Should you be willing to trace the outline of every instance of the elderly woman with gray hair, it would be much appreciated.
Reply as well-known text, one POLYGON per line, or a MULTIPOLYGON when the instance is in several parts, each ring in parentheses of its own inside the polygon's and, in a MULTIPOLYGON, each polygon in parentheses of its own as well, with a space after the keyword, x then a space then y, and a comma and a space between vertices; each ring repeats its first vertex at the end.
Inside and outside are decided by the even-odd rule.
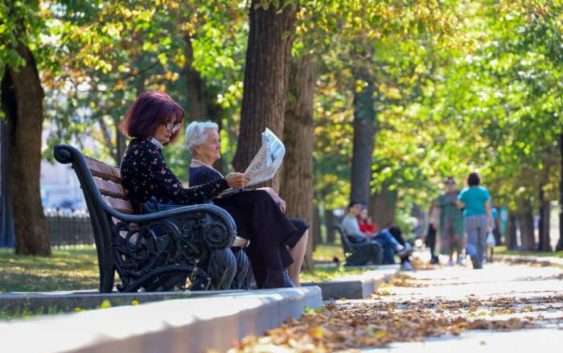
MULTIPOLYGON (((250 240, 250 244, 246 250, 251 262, 258 288, 299 285, 299 274, 303 261, 306 248, 308 233, 308 226, 300 219, 289 219, 285 214, 285 203, 272 188, 261 188, 253 190, 245 190, 229 194, 213 200, 215 204, 227 210, 234 218, 238 228, 239 236, 244 237, 250 240)), ((186 129, 186 144, 192 155, 192 161, 190 167, 190 186, 206 184, 213 181, 222 179, 223 175, 212 166, 220 157, 220 138, 217 124, 210 122, 191 122, 186 129)))

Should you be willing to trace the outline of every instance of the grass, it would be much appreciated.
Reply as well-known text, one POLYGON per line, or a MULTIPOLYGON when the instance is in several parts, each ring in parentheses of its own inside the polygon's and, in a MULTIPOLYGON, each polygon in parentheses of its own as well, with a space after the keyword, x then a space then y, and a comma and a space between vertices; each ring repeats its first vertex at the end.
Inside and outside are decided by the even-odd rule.
POLYGON ((94 246, 79 247, 63 249, 53 249, 52 257, 19 256, 14 254, 12 249, 0 249, 0 292, 33 291, 45 291, 91 289, 98 289, 98 270, 96 252, 94 246))
POLYGON ((311 271, 305 271, 301 273, 301 282, 320 282, 329 281, 339 277, 346 276, 363 273, 365 270, 357 268, 350 269, 343 266, 337 266, 339 267, 327 268, 316 268, 311 271))
MULTIPOLYGON (((0 249, 0 292, 52 291, 67 290, 94 289, 98 288, 98 270, 96 252, 94 246, 82 246, 63 249, 55 248, 51 257, 18 256, 14 254, 12 249, 0 249)), ((347 274, 358 273, 358 270, 348 270, 341 266, 332 268, 320 268, 303 273, 303 281, 317 281, 329 280, 347 274)), ((314 261, 319 262, 331 262, 335 256, 342 262, 344 258, 340 245, 319 245, 314 253, 314 261)))
POLYGON ((316 266, 313 270, 302 272, 301 277, 302 282, 319 282, 328 281, 339 277, 361 273, 365 271, 356 268, 352 269, 344 267, 343 265, 345 258, 340 244, 319 244, 316 248, 313 254, 314 262, 326 264, 329 263, 333 263, 335 258, 339 259, 339 264, 332 267, 326 267, 316 266))
POLYGON ((506 246, 496 246, 494 250, 494 254, 497 255, 523 256, 544 257, 554 257, 563 258, 563 251, 549 252, 527 251, 521 251, 507 250, 506 246))
POLYGON ((342 263, 344 260, 344 255, 340 244, 319 244, 316 248, 313 254, 314 261, 319 262, 332 262, 336 256, 342 263))
MULTIPOLYGON (((52 257, 15 256, 12 249, 0 249, 0 292, 75 290, 86 289, 96 289, 98 285, 98 270, 96 252, 94 246, 84 246, 62 249, 54 248, 52 257)), ((359 269, 348 269, 340 265, 333 267, 317 267, 311 271, 305 271, 302 275, 303 282, 316 282, 330 280, 341 276, 360 273, 359 269)), ((337 244, 323 244, 317 246, 313 254, 313 258, 316 263, 332 263, 335 257, 339 259, 341 265, 345 261, 341 246, 337 244)), ((503 255, 530 256, 552 256, 563 258, 563 251, 555 252, 529 252, 509 251, 503 246, 497 246, 494 254, 503 255)))

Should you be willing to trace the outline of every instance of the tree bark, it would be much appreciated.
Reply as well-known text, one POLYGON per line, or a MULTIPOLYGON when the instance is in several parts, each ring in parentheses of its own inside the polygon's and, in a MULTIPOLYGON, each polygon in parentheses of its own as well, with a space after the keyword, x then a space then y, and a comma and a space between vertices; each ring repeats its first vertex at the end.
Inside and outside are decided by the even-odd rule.
MULTIPOLYGON (((313 61, 310 57, 304 57, 291 63, 289 83, 289 97, 285 115, 284 132, 283 136, 286 148, 286 154, 281 174, 281 182, 280 195, 286 202, 288 216, 304 219, 309 225, 313 225, 313 152, 314 142, 313 119, 313 103, 315 80, 315 73, 313 61)), ((312 245, 307 250, 305 263, 312 264, 312 245)), ((310 235, 311 244, 317 234, 311 228, 310 235)))
POLYGON ((43 112, 43 99, 44 95, 33 53, 25 46, 20 44, 16 50, 26 63, 16 70, 8 65, 2 80, 2 107, 8 119, 8 133, 11 144, 10 157, 8 163, 8 188, 15 192, 11 193, 16 237, 16 254, 47 256, 51 254, 46 222, 43 212, 40 195, 40 173, 43 112))
POLYGON ((538 243, 537 251, 544 251, 548 252, 552 251, 551 247, 550 232, 550 201, 545 199, 545 194, 542 186, 540 186, 539 199, 540 206, 539 209, 539 223, 538 228, 539 232, 538 243))
POLYGON ((531 251, 535 250, 534 222, 533 217, 533 210, 531 202, 532 201, 526 200, 522 202, 521 208, 518 214, 518 222, 520 231, 521 239, 521 249, 527 251, 531 251))
POLYGON ((9 154, 8 150, 10 145, 8 138, 6 123, 4 121, 0 121, 0 247, 13 247, 15 242, 14 237, 14 231, 13 218, 11 210, 12 209, 7 181, 8 174, 7 169, 9 154))
MULTIPOLYGON (((261 5, 261 0, 253 0, 250 7, 249 20, 250 24, 246 60, 243 98, 241 112, 241 117, 237 148, 233 162, 235 170, 244 171, 261 145, 261 133, 267 126, 278 136, 283 136, 284 128, 284 116, 286 111, 287 81, 291 48, 296 17, 296 6, 292 4, 285 5, 280 9, 272 4, 265 10, 261 5)), ((275 177, 272 183, 274 188, 279 187, 279 178, 275 177)))
POLYGON ((362 91, 354 93, 354 117, 353 126, 354 130, 353 143, 353 151, 351 173, 351 190, 350 201, 356 202, 360 202, 366 205, 369 203, 372 158, 376 129, 376 125, 374 93, 374 84, 372 78, 359 77, 359 79, 364 79, 367 84, 362 91))
POLYGON ((189 34, 184 35, 185 49, 185 55, 186 63, 183 72, 185 76, 187 88, 187 106, 186 113, 188 120, 197 120, 208 119, 209 115, 207 93, 205 89, 205 84, 200 74, 193 66, 194 57, 193 53, 192 38, 189 34))
POLYGON ((560 170, 559 189, 560 193, 559 204, 559 239, 556 248, 557 252, 563 250, 563 131, 559 136, 560 158, 560 170))
POLYGON ((514 212, 510 211, 509 214, 509 221, 507 235, 507 249, 510 250, 515 250, 518 248, 517 237, 517 218, 514 212))
POLYGON ((387 185, 383 185, 382 190, 370 197, 370 202, 369 213, 376 225, 381 229, 389 226, 395 222, 395 214, 398 196, 398 192, 390 190, 387 185))
POLYGON ((313 221, 311 227, 313 238, 314 239, 312 248, 314 252, 318 245, 322 243, 321 224, 321 220, 320 211, 319 207, 315 206, 313 208, 313 221))
MULTIPOLYGON (((188 104, 186 108, 186 120, 191 121, 201 120, 206 121, 212 121, 216 123, 221 130, 222 126, 222 118, 223 110, 217 103, 215 95, 211 94, 203 78, 193 65, 194 59, 192 40, 192 36, 185 34, 184 36, 186 65, 185 63, 182 73, 185 76, 187 93, 186 94, 188 104)), ((227 169, 225 161, 221 158, 215 162, 214 167, 221 172, 225 174, 227 169)))
POLYGON ((338 221, 336 217, 335 217, 332 209, 325 209, 324 214, 325 221, 326 235, 326 242, 329 244, 334 244, 336 241, 336 231, 335 233, 334 227, 337 223, 338 221))
POLYGON ((116 166, 120 166, 121 165, 121 161, 126 149, 127 140, 119 128, 119 121, 115 121, 115 138, 116 154, 115 156, 116 166))

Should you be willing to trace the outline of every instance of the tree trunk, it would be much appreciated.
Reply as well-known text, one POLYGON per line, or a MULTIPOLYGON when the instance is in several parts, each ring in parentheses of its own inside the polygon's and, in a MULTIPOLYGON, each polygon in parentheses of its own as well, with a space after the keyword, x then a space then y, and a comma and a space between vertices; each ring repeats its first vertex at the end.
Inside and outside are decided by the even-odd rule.
POLYGON ((336 233, 333 227, 337 224, 338 220, 334 215, 333 210, 331 209, 325 209, 324 216, 325 220, 326 236, 326 242, 329 244, 334 244, 336 241, 336 233))
POLYGON ((559 206, 559 239, 556 248, 557 252, 563 250, 563 132, 559 136, 560 158, 560 170, 559 189, 560 193, 559 206))
POLYGON ((383 185, 382 190, 370 197, 370 202, 369 213, 373 220, 377 225, 379 229, 386 228, 395 222, 395 213, 398 196, 398 192, 390 190, 387 185, 383 185))
POLYGON ((371 78, 366 81, 367 85, 363 90, 354 94, 354 118, 353 125, 354 129, 353 144, 353 151, 351 173, 351 188, 350 201, 368 204, 370 192, 371 167, 376 129, 374 93, 374 85, 371 78))
POLYGON ((507 249, 510 250, 515 250, 518 248, 517 237, 517 218, 514 212, 510 211, 509 214, 509 219, 507 239, 507 249))
POLYGON ((126 138, 120 130, 119 127, 119 122, 115 121, 115 135, 116 157, 115 155, 116 166, 120 166, 122 158, 125 152, 126 146, 127 141, 126 138))
POLYGON ((51 254, 47 228, 40 197, 40 173, 43 112, 43 99, 44 95, 33 54, 26 46, 21 45, 16 49, 25 62, 17 71, 7 65, 2 82, 2 107, 8 119, 8 133, 11 144, 10 157, 8 163, 8 188, 13 191, 11 195, 11 202, 13 210, 16 239, 16 254, 47 256, 51 254))
POLYGON ((9 152, 9 144, 6 123, 0 120, 0 247, 13 247, 15 242, 14 237, 14 229, 9 192, 7 181, 8 172, 7 171, 9 152))
POLYGON ((552 251, 551 247, 550 232, 550 201, 545 199, 545 194, 542 186, 540 186, 539 199, 540 206, 539 209, 539 223, 538 228, 539 232, 538 243, 538 251, 544 251, 548 252, 552 251))
POLYGON ((313 246, 313 252, 317 247, 318 245, 322 243, 321 224, 321 219, 320 210, 318 206, 314 206, 313 209, 313 220, 311 228, 312 234, 314 239, 313 246))
MULTIPOLYGON (((186 120, 189 122, 198 120, 201 121, 212 121, 216 123, 221 130, 222 126, 222 118, 223 110, 216 101, 216 97, 209 91, 203 78, 193 65, 194 57, 192 42, 192 38, 189 34, 185 34, 184 38, 186 63, 182 71, 186 81, 186 97, 188 103, 186 109, 186 120)), ((227 170, 225 161, 221 158, 215 162, 214 167, 221 172, 225 174, 227 170)))
MULTIPOLYGON (((303 57, 296 62, 292 62, 289 77, 289 96, 285 117, 284 132, 283 136, 286 148, 286 154, 281 174, 281 182, 280 195, 286 202, 288 216, 304 219, 309 225, 313 225, 313 152, 314 142, 313 119, 313 101, 315 81, 314 65, 310 57, 303 57)), ((312 264, 312 246, 307 250, 305 263, 312 264)), ((311 242, 318 235, 311 228, 310 235, 311 242)))
MULTIPOLYGON (((261 133, 267 126, 278 136, 283 136, 284 128, 284 116, 286 111, 287 83, 290 55, 296 16, 296 6, 292 4, 285 5, 280 9, 272 4, 265 10, 261 5, 261 0, 253 0, 250 7, 249 20, 250 24, 246 60, 243 98, 241 112, 241 117, 237 148, 233 162, 235 170, 244 171, 261 145, 261 133)), ((272 183, 274 188, 279 187, 279 182, 277 176, 272 183)))
POLYGON ((534 222, 533 217, 533 210, 531 202, 527 200, 522 203, 521 209, 518 214, 518 222, 520 231, 521 239, 521 249, 527 251, 531 251, 535 250, 534 222))
POLYGON ((183 72, 185 76, 187 88, 187 101, 186 118, 193 121, 195 120, 210 119, 209 114, 207 93, 205 89, 205 84, 200 74, 193 66, 194 57, 193 52, 192 40, 191 35, 187 34, 184 36, 185 48, 185 57, 186 63, 183 72))

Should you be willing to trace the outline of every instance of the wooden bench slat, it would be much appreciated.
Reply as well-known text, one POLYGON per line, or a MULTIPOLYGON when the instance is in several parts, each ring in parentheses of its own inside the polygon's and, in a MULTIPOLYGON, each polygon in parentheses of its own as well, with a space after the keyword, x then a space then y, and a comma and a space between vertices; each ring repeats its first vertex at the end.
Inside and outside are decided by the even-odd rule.
POLYGON ((91 171, 92 175, 99 177, 103 179, 112 180, 119 183, 121 182, 121 178, 120 171, 118 168, 110 166, 102 162, 93 159, 85 156, 85 160, 89 170, 91 171))
POLYGON ((93 177, 96 185, 100 191, 102 195, 109 196, 121 199, 128 199, 125 191, 121 184, 115 182, 110 180, 106 180, 99 177, 93 177))
POLYGON ((121 199, 108 196, 103 196, 104 200, 105 200, 115 209, 121 212, 130 214, 134 213, 134 210, 131 204, 128 200, 121 199))

